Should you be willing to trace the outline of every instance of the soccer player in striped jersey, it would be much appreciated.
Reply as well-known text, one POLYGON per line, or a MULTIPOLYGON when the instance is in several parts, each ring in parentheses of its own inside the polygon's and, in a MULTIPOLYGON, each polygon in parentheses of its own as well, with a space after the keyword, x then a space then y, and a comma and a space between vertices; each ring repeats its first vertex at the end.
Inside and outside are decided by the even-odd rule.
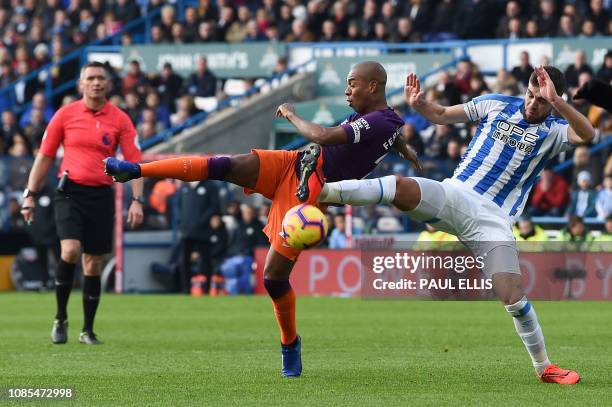
POLYGON ((484 273, 492 280, 494 290, 513 319, 517 332, 531 357, 534 368, 541 381, 562 384, 576 384, 580 378, 576 372, 559 368, 550 362, 546 351, 543 333, 533 307, 526 298, 523 290, 516 245, 512 232, 512 225, 523 210, 530 190, 548 160, 571 146, 591 141, 595 132, 588 120, 561 98, 565 85, 563 74, 555 67, 537 67, 532 75, 524 98, 494 94, 477 97, 465 104, 446 107, 425 100, 418 78, 413 74, 408 75, 405 87, 405 97, 408 104, 432 123, 447 124, 466 122, 479 122, 477 131, 452 178, 439 182, 420 177, 405 178, 392 176, 369 180, 350 180, 325 184, 318 202, 361 205, 377 203, 391 203, 417 220, 434 225, 438 229, 457 235, 475 254, 485 257, 484 273), (554 108, 563 118, 551 115, 554 108))

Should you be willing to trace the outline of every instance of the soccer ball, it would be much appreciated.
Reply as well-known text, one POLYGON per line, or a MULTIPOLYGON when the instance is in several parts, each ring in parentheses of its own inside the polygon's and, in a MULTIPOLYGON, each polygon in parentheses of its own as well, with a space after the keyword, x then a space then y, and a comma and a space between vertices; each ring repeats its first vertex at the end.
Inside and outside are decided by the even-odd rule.
POLYGON ((288 244, 295 249, 302 250, 316 246, 324 240, 328 231, 328 226, 327 217, 315 206, 306 204, 303 204, 292 207, 285 215, 282 224, 282 235, 288 244))

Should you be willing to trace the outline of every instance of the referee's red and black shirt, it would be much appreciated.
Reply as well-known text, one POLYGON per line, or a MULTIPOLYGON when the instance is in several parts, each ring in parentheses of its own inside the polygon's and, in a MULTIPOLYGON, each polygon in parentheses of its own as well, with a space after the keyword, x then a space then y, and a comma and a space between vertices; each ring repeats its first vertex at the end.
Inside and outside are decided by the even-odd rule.
POLYGON ((59 145, 63 145, 63 157, 58 176, 65 170, 69 172, 71 180, 79 184, 89 186, 97 186, 112 185, 112 179, 103 172, 104 168, 103 159, 110 156, 114 156, 119 146, 126 160, 136 162, 141 161, 141 153, 135 128, 127 114, 110 102, 106 102, 101 110, 95 111, 89 109, 81 99, 59 109, 52 118, 46 129, 40 148, 40 153, 51 158, 55 158, 59 145))

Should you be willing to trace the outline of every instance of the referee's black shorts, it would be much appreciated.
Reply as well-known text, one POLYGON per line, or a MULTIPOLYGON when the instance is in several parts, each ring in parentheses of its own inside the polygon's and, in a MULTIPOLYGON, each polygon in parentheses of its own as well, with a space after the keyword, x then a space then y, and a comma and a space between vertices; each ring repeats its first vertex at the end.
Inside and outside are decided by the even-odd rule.
POLYGON ((93 187, 81 185, 67 180, 64 190, 55 192, 54 202, 55 218, 59 240, 74 239, 81 241, 84 254, 100 255, 112 252, 114 216, 114 196, 113 189, 108 186, 93 187))

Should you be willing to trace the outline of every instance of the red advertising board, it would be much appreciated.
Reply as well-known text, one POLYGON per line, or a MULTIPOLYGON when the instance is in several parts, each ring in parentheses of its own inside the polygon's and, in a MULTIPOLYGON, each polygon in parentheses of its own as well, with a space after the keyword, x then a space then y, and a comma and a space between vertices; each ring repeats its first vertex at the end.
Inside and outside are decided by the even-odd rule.
MULTIPOLYGON (((520 261, 525 291, 529 299, 557 300, 562 299, 593 300, 612 300, 612 253, 602 252, 553 252, 537 253, 521 252, 520 261)), ((356 250, 336 250, 321 249, 302 252, 291 276, 292 285, 297 295, 322 296, 371 296, 372 290, 373 278, 366 273, 371 273, 371 268, 362 267, 362 256, 367 262, 372 254, 356 250)), ((418 289, 403 291, 401 295, 382 295, 393 297, 480 299, 491 298, 491 290, 472 289, 462 294, 459 286, 455 291, 418 289)), ((256 293, 265 294, 263 283, 263 266, 267 250, 261 248, 256 252, 257 270, 257 282, 256 293)), ((425 275, 423 270, 418 270, 414 273, 403 273, 400 277, 410 280, 417 280, 425 275)), ((474 271, 467 271, 461 278, 486 278, 480 273, 474 274, 474 271)), ((382 251, 378 253, 395 253, 392 251, 382 251)), ((405 251, 415 255, 419 252, 405 251)), ((394 278, 400 278, 395 273, 394 278)), ((430 273, 429 278, 435 277, 430 273)))

